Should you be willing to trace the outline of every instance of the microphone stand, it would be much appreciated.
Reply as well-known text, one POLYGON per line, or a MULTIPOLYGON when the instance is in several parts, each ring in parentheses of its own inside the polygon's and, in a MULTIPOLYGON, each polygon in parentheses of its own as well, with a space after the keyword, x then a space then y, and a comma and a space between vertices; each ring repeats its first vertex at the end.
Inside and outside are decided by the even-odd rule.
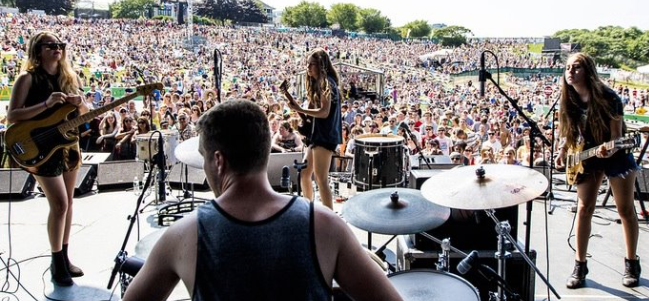
MULTIPOLYGON (((129 239, 132 230, 136 220, 139 221, 138 217, 139 217, 138 213, 144 197, 145 196, 144 192, 148 189, 152 180, 153 174, 151 171, 148 175, 143 187, 138 198, 135 209, 133 215, 129 216, 128 218, 130 222, 125 238, 120 249, 115 258, 115 264, 110 276, 108 284, 107 289, 112 289, 114 279, 118 271, 121 271, 122 264, 126 261, 127 257, 127 252, 125 251, 126 245, 129 239)), ((138 238, 139 236, 139 225, 138 227, 138 238)))
MULTIPOLYGON (((500 237, 506 236, 518 250, 527 263, 527 264, 531 266, 544 282, 552 291, 559 300, 561 298, 556 291, 529 258, 528 256, 530 247, 531 223, 531 216, 533 204, 531 200, 527 202, 527 213, 525 223, 526 227, 525 248, 524 252, 521 248, 511 236, 509 232, 504 229, 501 231, 500 223, 494 214, 493 210, 486 210, 488 216, 492 218, 496 224, 497 231, 499 232, 500 237)), ((533 156, 534 152, 535 138, 540 138, 543 143, 548 146, 552 146, 550 142, 542 133, 537 123, 529 118, 523 111, 516 101, 509 97, 505 91, 503 91, 499 84, 494 81, 491 75, 491 73, 485 70, 483 73, 486 79, 489 79, 503 96, 509 101, 511 105, 528 124, 530 128, 529 139, 530 137, 530 168, 533 168, 533 156)), ((483 51, 489 53, 496 59, 496 63, 498 66, 498 58, 494 53, 488 50, 483 51)), ((506 259, 501 256, 505 254, 500 253, 499 260, 503 261, 506 259)))
POLYGON ((548 213, 553 214, 555 207, 552 202, 554 200, 553 187, 552 183, 554 167, 555 144, 556 140, 555 134, 556 126, 556 115, 557 105, 560 99, 561 98, 557 98, 551 106, 548 112, 544 118, 547 120, 548 117, 552 116, 551 123, 551 135, 550 156, 548 164, 549 164, 549 190, 546 195, 546 199, 549 200, 548 213))
MULTIPOLYGON (((533 159, 535 140, 536 137, 540 138, 543 143, 548 146, 552 146, 550 142, 542 133, 537 123, 529 118, 518 104, 517 101, 508 96, 506 92, 493 80, 491 73, 485 70, 483 73, 486 79, 490 80, 498 90, 510 103, 513 108, 515 108, 518 113, 528 124, 530 128, 529 138, 530 140, 530 168, 533 168, 533 159)), ((525 224, 526 226, 525 249, 525 253, 529 255, 529 249, 531 229, 531 215, 533 202, 532 204, 531 200, 527 202, 527 212, 525 224)), ((488 50, 483 51, 492 54, 496 59, 496 63, 498 63, 496 55, 492 52, 488 50)))

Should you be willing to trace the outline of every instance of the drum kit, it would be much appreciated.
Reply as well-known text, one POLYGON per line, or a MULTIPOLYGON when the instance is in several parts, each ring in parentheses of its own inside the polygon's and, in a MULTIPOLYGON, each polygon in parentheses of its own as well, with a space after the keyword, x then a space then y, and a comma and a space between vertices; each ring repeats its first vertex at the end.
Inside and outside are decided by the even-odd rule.
MULTIPOLYGON (((498 249, 494 255, 498 262, 498 272, 493 275, 498 281, 498 292, 489 292, 491 300, 508 300, 517 299, 516 295, 507 284, 505 272, 506 261, 512 255, 506 249, 506 243, 511 243, 554 293, 558 297, 556 292, 509 233, 510 227, 508 221, 499 221, 494 213, 494 209, 518 205, 529 201, 539 196, 546 190, 548 183, 547 178, 536 170, 514 165, 494 165, 480 166, 463 166, 436 175, 428 179, 419 190, 400 188, 384 188, 364 192, 350 198, 343 206, 342 216, 350 224, 369 233, 395 235, 378 250, 384 250, 386 246, 397 235, 418 233, 442 246, 437 270, 411 270, 392 273, 387 276, 405 300, 479 300, 478 290, 467 281, 460 277, 449 273, 450 251, 455 252, 468 259, 472 257, 452 246, 448 239, 440 240, 425 232, 441 225, 449 218, 451 209, 476 210, 484 210, 487 216, 495 221, 495 231, 498 241, 498 249)), ((465 273, 471 263, 463 261, 465 273)), ((367 245, 371 250, 371 238, 367 245)))

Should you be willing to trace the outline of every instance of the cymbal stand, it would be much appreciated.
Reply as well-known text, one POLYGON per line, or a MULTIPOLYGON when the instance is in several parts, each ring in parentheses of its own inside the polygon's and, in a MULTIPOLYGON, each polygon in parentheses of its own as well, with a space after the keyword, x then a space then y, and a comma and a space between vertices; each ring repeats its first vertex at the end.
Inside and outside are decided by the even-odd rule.
MULTIPOLYGON (((528 265, 533 268, 535 272, 559 300, 561 298, 558 293, 523 250, 516 241, 510 234, 511 227, 508 221, 501 222, 495 215, 495 209, 485 209, 485 213, 493 220, 496 226, 495 229, 498 234, 498 249, 494 256, 498 261, 498 274, 502 279, 506 281, 505 269, 507 258, 511 257, 511 253, 506 251, 505 245, 508 240, 519 252, 528 265)), ((505 292, 500 285, 498 288, 498 300, 506 300, 504 294, 505 292)))
MULTIPOLYGON (((373 178, 376 171, 376 175, 378 175, 378 171, 374 169, 373 165, 374 157, 374 156, 378 154, 378 147, 376 148, 364 150, 364 153, 369 156, 368 173, 369 181, 367 191, 372 190, 373 188, 373 178)), ((368 249, 371 250, 372 248, 372 232, 368 232, 368 249)))
MULTIPOLYGON (((299 196, 301 195, 301 173, 303 169, 307 167, 308 160, 307 162, 306 158, 303 162, 299 163, 298 160, 294 160, 294 162, 293 166, 297 171, 297 184, 296 195, 299 196)), ((289 188, 291 192, 292 194, 292 187, 289 188)), ((289 186, 293 186, 291 185, 289 184, 289 186)))

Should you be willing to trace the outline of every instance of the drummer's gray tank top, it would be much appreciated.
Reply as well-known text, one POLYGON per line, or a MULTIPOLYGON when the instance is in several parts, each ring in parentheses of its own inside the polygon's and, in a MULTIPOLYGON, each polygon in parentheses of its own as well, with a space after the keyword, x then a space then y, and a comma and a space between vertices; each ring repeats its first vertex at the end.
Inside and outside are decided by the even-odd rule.
POLYGON ((331 291, 321 272, 315 249, 313 204, 295 196, 285 207, 268 219, 257 222, 247 222, 236 219, 212 201, 198 208, 198 236, 196 274, 193 300, 231 300, 235 301, 256 300, 331 300, 331 291))

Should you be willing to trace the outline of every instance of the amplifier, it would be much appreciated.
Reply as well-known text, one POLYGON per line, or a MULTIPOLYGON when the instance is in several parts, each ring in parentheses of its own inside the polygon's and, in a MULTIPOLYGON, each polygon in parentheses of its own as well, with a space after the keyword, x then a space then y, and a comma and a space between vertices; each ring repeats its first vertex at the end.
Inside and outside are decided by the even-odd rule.
MULTIPOLYGON (((505 277, 507 282, 513 291, 521 296, 522 300, 529 301, 534 301, 535 289, 535 270, 527 264, 521 253, 515 250, 511 252, 512 256, 506 260, 505 277)), ((409 236, 400 235, 397 239, 397 269, 402 271, 413 269, 435 269, 439 256, 438 251, 424 251, 414 248, 409 236)), ((478 274, 470 271, 465 275, 460 275, 457 271, 457 265, 465 257, 455 252, 451 252, 450 257, 450 273, 460 276, 469 282, 479 290, 481 300, 489 300, 489 292, 493 292, 497 291, 497 286, 489 282, 478 274)), ((498 261, 494 258, 496 250, 482 250, 478 251, 479 263, 484 264, 490 267, 496 272, 498 269, 498 261)), ((532 262, 536 263, 536 251, 530 250, 530 258, 532 262)), ((462 249, 464 252, 468 253, 471 251, 462 249)))

